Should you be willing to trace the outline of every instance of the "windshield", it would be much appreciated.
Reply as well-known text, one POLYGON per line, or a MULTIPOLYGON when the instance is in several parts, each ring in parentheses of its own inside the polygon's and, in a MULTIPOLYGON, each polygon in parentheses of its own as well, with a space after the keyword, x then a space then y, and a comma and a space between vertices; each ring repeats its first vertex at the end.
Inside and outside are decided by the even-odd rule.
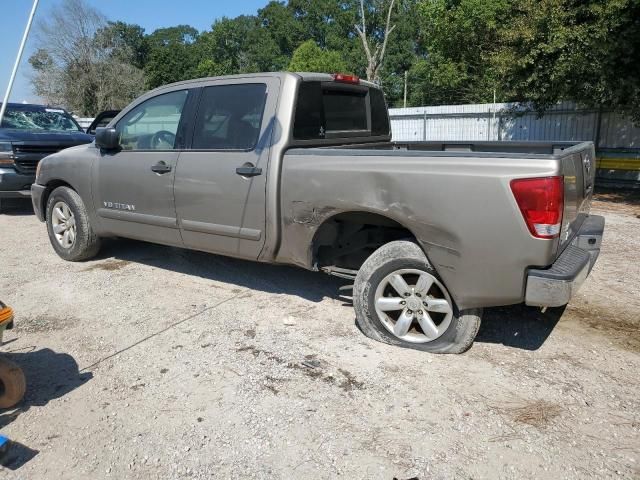
POLYGON ((8 106, 3 119, 1 127, 4 128, 24 130, 55 131, 81 131, 80 127, 70 115, 65 111, 61 109, 38 107, 14 107, 8 106))

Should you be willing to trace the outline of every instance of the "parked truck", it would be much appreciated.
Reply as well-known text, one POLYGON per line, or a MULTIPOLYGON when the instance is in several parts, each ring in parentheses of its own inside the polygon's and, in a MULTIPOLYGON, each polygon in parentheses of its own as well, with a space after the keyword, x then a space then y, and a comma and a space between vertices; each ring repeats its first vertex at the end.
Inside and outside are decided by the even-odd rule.
POLYGON ((0 213, 2 209, 3 199, 18 198, 30 199, 30 188, 35 178, 35 174, 38 162, 46 156, 68 147, 92 142, 93 138, 85 134, 70 114, 63 109, 41 105, 9 103, 0 127, 0 213))
POLYGON ((385 100, 380 87, 347 74, 267 73, 192 80, 161 87, 138 98, 104 128, 97 129, 95 143, 64 150, 41 161, 31 196, 38 218, 45 223, 53 249, 66 261, 83 261, 97 255, 102 237, 124 237, 262 262, 294 265, 351 279, 357 323, 366 335, 383 342, 437 353, 461 353, 470 347, 479 328, 483 307, 524 303, 539 307, 565 305, 589 273, 599 253, 605 219, 589 214, 594 182, 594 147, 592 143, 433 142, 393 143, 385 100))

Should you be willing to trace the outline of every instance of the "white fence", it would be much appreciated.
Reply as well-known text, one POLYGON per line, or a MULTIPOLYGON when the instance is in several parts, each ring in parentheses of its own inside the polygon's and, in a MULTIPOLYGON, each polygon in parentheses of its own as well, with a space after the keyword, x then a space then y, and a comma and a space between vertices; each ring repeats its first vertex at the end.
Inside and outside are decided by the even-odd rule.
POLYGON ((531 141, 593 141, 597 149, 598 178, 600 182, 639 187, 640 183, 640 128, 629 119, 613 112, 581 109, 570 103, 563 103, 551 108, 542 118, 533 112, 517 112, 518 105, 500 103, 390 109, 393 141, 499 141, 508 140, 531 141))
POLYGON ((91 117, 75 117, 74 115, 74 119, 77 121, 81 128, 85 129, 89 127, 93 121, 95 119, 91 117))
POLYGON ((640 148, 640 129, 629 120, 613 112, 579 109, 569 103, 560 104, 551 109, 542 117, 533 112, 529 112, 519 115, 513 114, 517 105, 502 103, 389 109, 390 113, 393 137, 394 141, 435 141, 439 140, 464 141, 538 140, 545 141, 569 141, 588 140, 597 142, 597 148, 640 148))

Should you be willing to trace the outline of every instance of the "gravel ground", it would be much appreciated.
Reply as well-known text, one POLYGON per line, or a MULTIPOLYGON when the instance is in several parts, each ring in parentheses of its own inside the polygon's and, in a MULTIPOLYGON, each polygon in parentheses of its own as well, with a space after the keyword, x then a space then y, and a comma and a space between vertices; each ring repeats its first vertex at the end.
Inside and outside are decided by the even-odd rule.
POLYGON ((359 333, 349 301, 336 295, 340 280, 292 268, 256 264, 200 253, 123 240, 108 242, 97 260, 77 265, 60 260, 50 247, 44 227, 23 204, 0 216, 0 297, 16 309, 16 328, 6 334, 4 352, 26 369, 29 391, 20 409, 0 413, 1 432, 21 444, 0 478, 266 478, 435 479, 464 478, 640 478, 639 318, 640 296, 640 203, 602 196, 593 208, 608 219, 600 262, 569 307, 542 312, 520 306, 487 310, 476 344, 462 356, 436 356, 376 343, 359 333))

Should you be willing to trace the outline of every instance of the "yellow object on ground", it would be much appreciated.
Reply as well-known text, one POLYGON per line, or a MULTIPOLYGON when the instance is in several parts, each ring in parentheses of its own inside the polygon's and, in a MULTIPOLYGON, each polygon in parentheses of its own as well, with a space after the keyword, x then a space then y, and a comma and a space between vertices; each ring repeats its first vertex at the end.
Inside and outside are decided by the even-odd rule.
POLYGON ((4 305, 0 303, 0 324, 7 322, 10 322, 13 318, 13 311, 10 307, 4 306, 4 305))
POLYGON ((596 164, 597 168, 601 169, 614 170, 640 170, 640 159, 636 158, 627 158, 605 157, 601 157, 597 159, 596 164))

